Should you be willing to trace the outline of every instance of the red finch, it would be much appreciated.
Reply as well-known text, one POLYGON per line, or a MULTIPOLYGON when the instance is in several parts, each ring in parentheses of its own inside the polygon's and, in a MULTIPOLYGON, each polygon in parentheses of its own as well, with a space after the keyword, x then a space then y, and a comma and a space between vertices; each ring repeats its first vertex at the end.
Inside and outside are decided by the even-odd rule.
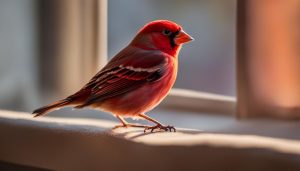
POLYGON ((178 55, 182 45, 183 44, 193 40, 193 38, 183 31, 181 26, 173 22, 165 20, 157 20, 147 24, 141 29, 130 43, 113 58, 109 61, 107 65, 103 68, 81 89, 76 93, 54 103, 40 108, 33 111, 35 117, 40 116, 59 108, 67 106, 74 106, 74 108, 79 108, 90 107, 111 113, 119 119, 122 124, 115 127, 141 127, 145 129, 144 131, 150 130, 151 132, 156 129, 167 131, 177 131, 173 126, 164 125, 144 114, 159 104, 166 96, 176 80, 178 64, 178 55), (139 117, 155 123, 155 126, 142 125, 136 124, 131 124, 125 121, 124 117, 139 117))

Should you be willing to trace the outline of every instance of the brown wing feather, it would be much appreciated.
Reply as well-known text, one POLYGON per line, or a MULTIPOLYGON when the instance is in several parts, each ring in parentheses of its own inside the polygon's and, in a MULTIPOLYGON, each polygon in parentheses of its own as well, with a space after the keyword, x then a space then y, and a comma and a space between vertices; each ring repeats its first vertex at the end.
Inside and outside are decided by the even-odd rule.
POLYGON ((151 72, 138 72, 128 69, 120 68, 120 70, 118 71, 113 72, 109 73, 106 77, 102 77, 102 79, 98 80, 99 81, 93 85, 96 85, 92 88, 90 96, 85 100, 85 103, 75 107, 77 108, 81 108, 97 102, 99 102, 107 99, 113 97, 129 92, 138 88, 149 82, 154 81, 154 80, 148 78, 154 77, 152 76, 154 75, 158 75, 156 74, 161 73, 160 69, 154 70, 151 72))

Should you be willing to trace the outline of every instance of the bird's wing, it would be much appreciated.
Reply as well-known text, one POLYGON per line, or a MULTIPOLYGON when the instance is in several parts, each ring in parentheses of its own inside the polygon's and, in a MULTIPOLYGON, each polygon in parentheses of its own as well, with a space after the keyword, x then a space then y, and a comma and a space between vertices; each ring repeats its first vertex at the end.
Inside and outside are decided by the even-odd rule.
POLYGON ((94 76, 91 80, 83 89, 87 89, 90 90, 90 94, 82 105, 76 107, 82 107, 87 106, 94 103, 132 91, 141 86, 150 82, 156 81, 160 79, 164 76, 167 66, 166 55, 158 51, 137 50, 133 48, 127 48, 122 51, 115 57, 98 73, 94 76))

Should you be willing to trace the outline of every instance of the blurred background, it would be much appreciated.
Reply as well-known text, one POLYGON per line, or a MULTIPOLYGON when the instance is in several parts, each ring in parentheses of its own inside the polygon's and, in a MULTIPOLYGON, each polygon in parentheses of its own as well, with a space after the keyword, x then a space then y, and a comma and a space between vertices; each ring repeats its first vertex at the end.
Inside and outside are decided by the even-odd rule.
POLYGON ((14 110, 30 112, 35 108, 61 98, 81 88, 97 71, 107 58, 111 58, 126 45, 143 25, 150 21, 158 19, 166 19, 174 21, 182 25, 187 33, 194 37, 195 41, 183 47, 179 60, 179 73, 175 88, 181 88, 225 95, 235 96, 235 17, 236 0, 230 0, 146 0, 109 0, 106 4, 100 1, 93 0, 0 0, 0 108, 14 110))

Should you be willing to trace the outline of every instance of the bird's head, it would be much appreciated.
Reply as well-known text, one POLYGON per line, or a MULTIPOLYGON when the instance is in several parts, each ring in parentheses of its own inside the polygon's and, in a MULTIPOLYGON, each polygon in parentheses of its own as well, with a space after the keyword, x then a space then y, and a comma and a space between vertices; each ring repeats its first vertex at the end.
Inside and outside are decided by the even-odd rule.
POLYGON ((173 22, 166 20, 157 20, 149 23, 144 26, 138 33, 131 43, 131 45, 139 47, 144 49, 148 49, 159 50, 169 54, 173 56, 177 56, 182 44, 192 41, 193 39, 191 36, 184 32, 181 26, 173 22))

